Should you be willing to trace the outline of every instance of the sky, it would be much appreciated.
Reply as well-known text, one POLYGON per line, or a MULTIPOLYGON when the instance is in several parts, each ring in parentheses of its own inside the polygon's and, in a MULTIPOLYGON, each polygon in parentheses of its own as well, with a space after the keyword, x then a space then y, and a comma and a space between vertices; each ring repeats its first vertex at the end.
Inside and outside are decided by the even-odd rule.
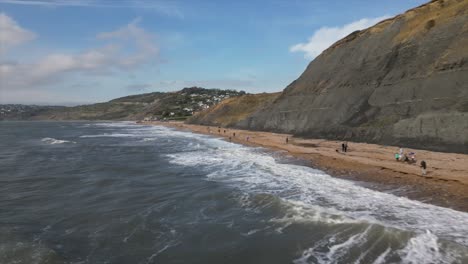
POLYGON ((301 74, 312 60, 333 43, 356 30, 367 28, 384 19, 396 15, 426 2, 421 0, 335 0, 241 0, 237 1, 227 0, 170 0, 166 1, 152 0, 0 0, 0 104, 11 103, 61 105, 73 105, 100 102, 127 95, 159 91, 174 91, 193 86, 212 88, 243 90, 250 93, 281 91, 301 74))

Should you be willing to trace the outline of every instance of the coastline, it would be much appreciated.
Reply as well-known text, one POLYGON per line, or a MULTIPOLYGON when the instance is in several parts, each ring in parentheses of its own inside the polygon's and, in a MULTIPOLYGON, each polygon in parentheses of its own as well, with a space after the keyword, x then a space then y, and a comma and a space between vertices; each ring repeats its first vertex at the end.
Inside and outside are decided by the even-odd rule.
POLYGON ((394 154, 398 151, 397 147, 363 143, 348 142, 348 153, 337 152, 341 147, 342 142, 322 139, 307 139, 297 138, 287 134, 244 130, 228 128, 221 128, 218 134, 219 127, 186 124, 179 122, 161 122, 153 121, 140 123, 147 125, 159 125, 222 138, 236 143, 253 146, 258 146, 277 151, 282 151, 286 154, 305 161, 306 165, 324 171, 331 176, 360 182, 367 187, 380 191, 390 191, 396 195, 416 200, 461 211, 468 212, 468 155, 453 153, 445 153, 414 149, 405 149, 405 152, 414 151, 418 160, 417 164, 410 164, 395 161, 394 154), (419 162, 424 159, 428 165, 427 176, 422 176, 419 162), (286 144, 286 137, 290 139, 286 144), (236 133, 235 138, 232 133, 236 133))

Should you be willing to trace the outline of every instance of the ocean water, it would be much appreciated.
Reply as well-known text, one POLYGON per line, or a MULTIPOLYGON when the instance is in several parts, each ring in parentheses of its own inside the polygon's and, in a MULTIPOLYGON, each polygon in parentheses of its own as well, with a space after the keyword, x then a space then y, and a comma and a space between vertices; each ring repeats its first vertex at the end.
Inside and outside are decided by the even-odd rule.
POLYGON ((0 122, 0 263, 361 263, 468 263, 468 213, 431 205, 363 187, 356 183, 332 177, 322 172, 281 157, 278 153, 231 143, 213 137, 178 131, 163 127, 137 125, 126 122, 0 122))

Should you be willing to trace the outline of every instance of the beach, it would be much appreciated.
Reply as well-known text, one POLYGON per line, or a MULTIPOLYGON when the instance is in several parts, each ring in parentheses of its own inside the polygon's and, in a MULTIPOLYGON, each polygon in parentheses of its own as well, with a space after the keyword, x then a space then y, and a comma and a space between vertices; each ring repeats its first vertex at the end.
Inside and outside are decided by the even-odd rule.
POLYGON ((348 151, 345 153, 340 150, 343 142, 330 140, 297 138, 287 134, 253 131, 186 124, 181 122, 152 122, 144 122, 143 124, 160 125, 188 131, 220 137, 233 142, 247 145, 264 147, 272 150, 285 152, 284 154, 303 160, 307 165, 324 171, 332 176, 357 181, 370 188, 382 191, 390 191, 398 195, 432 204, 451 208, 457 210, 468 212, 468 155, 453 153, 445 153, 415 149, 408 149, 403 146, 387 146, 363 143, 348 142, 348 151), (394 155, 399 151, 399 147, 403 148, 405 153, 415 152, 417 161, 414 165, 395 160, 394 155), (420 160, 425 160, 428 166, 426 176, 421 176, 420 160), (287 144, 285 138, 289 139, 287 144))

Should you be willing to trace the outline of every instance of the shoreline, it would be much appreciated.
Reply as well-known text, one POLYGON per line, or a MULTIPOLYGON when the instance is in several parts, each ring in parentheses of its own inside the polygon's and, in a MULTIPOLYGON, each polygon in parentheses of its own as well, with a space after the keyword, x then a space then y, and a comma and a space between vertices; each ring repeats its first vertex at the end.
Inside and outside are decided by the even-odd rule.
POLYGON ((399 151, 397 147, 363 143, 348 142, 348 153, 337 152, 341 147, 342 142, 322 139, 305 139, 286 134, 244 130, 228 128, 221 128, 218 134, 218 127, 187 124, 180 122, 161 122, 153 121, 138 123, 146 125, 159 125, 222 138, 239 144, 262 147, 276 151, 282 151, 286 154, 304 161, 306 166, 321 170, 334 177, 356 181, 363 183, 366 187, 380 191, 390 191, 396 195, 420 201, 461 211, 468 212, 468 154, 446 153, 414 149, 405 149, 405 152, 416 151, 417 164, 411 164, 395 161, 394 154, 399 151), (424 159, 428 163, 427 176, 422 176, 419 162, 424 159), (286 144, 286 137, 290 139, 286 144), (396 191, 402 189, 402 193, 396 191), (236 133, 235 138, 232 133, 236 133))

